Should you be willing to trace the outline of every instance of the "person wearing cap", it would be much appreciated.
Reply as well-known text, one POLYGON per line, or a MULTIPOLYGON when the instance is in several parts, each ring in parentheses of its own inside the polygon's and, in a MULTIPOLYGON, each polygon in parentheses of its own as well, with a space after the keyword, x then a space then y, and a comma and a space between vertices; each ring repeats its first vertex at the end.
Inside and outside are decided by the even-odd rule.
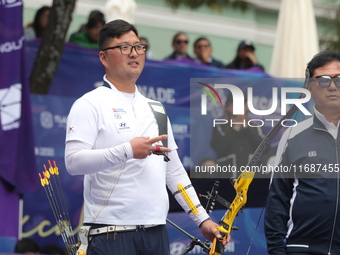
POLYGON ((247 40, 244 40, 239 43, 237 51, 237 54, 233 61, 225 66, 225 68, 230 69, 247 69, 256 66, 263 70, 264 70, 264 67, 258 63, 258 61, 255 55, 255 47, 251 41, 247 40))
POLYGON ((185 58, 188 59, 192 60, 193 58, 187 53, 188 49, 188 45, 189 41, 188 36, 183 32, 178 32, 173 38, 172 43, 173 53, 165 58, 165 60, 174 59, 180 60, 185 58))
POLYGON ((194 52, 196 56, 196 57, 195 61, 202 64, 216 67, 221 68, 225 67, 223 63, 217 60, 212 57, 213 50, 210 42, 207 38, 203 37, 199 37, 194 43, 194 52))

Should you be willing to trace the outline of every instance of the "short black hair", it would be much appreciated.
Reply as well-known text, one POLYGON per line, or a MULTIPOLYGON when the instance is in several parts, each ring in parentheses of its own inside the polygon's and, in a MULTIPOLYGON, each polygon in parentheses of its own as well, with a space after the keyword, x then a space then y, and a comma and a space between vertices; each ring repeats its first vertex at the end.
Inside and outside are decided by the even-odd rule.
POLYGON ((312 59, 307 65, 307 67, 306 74, 308 69, 309 75, 309 77, 313 77, 313 76, 315 69, 316 69, 334 61, 339 61, 340 63, 340 52, 336 51, 324 51, 315 55, 312 59))
MULTIPOLYGON (((230 91, 227 95, 226 100, 225 106, 226 108, 229 104, 233 103, 233 95, 230 91)), ((248 103, 247 102, 247 93, 246 95, 245 91, 242 90, 242 91, 244 98, 244 104, 248 103)))
POLYGON ((210 41, 205 37, 201 37, 197 39, 196 40, 194 43, 194 48, 195 48, 198 42, 202 40, 206 40, 209 44, 210 45, 211 45, 210 41))
POLYGON ((101 11, 97 10, 92 10, 89 15, 88 18, 89 19, 95 17, 97 17, 101 18, 105 20, 105 16, 104 15, 101 11))
POLYGON ((128 31, 133 31, 136 35, 138 38, 138 33, 136 27, 131 24, 123 20, 119 19, 108 22, 101 29, 99 33, 99 37, 98 44, 100 50, 101 50, 105 48, 108 41, 114 38, 118 38, 125 33, 130 32, 128 31))
POLYGON ((145 40, 148 44, 148 40, 147 37, 141 37, 138 39, 143 40, 145 40))
POLYGON ((28 238, 23 238, 16 243, 15 248, 15 253, 26 253, 31 252, 36 253, 40 252, 40 248, 36 242, 32 239, 28 238))
POLYGON ((97 27, 98 24, 102 24, 104 27, 105 23, 106 23, 104 18, 94 16, 94 17, 89 18, 87 24, 85 25, 87 29, 89 29, 97 27))

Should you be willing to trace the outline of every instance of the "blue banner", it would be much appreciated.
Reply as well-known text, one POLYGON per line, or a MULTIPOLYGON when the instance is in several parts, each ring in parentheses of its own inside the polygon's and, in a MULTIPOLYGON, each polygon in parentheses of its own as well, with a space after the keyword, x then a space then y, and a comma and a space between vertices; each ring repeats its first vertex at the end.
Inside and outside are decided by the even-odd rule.
MULTIPOLYGON (((247 71, 224 69, 200 65, 193 65, 172 61, 166 61, 146 60, 145 67, 137 82, 137 85, 140 92, 147 97, 161 102, 168 106, 181 106, 190 107, 190 78, 236 78, 240 77, 251 78, 259 78, 270 77, 269 75, 258 69, 247 71)), ((59 68, 50 88, 49 95, 58 96, 75 97, 77 98, 97 87, 101 85, 105 71, 99 60, 98 51, 75 46, 71 44, 65 44, 64 51, 59 68)), ((27 65, 31 69, 40 42, 40 40, 27 42, 27 65)))
POLYGON ((0 178, 4 180, 13 187, 11 188, 18 193, 23 193, 35 191, 38 183, 32 173, 36 173, 34 151, 34 144, 31 117, 31 113, 29 91, 29 86, 26 77, 25 53, 22 20, 22 0, 15 0, 13 1, 1 1, 0 4, 0 98, 0 140, 2 144, 0 148, 0 178))

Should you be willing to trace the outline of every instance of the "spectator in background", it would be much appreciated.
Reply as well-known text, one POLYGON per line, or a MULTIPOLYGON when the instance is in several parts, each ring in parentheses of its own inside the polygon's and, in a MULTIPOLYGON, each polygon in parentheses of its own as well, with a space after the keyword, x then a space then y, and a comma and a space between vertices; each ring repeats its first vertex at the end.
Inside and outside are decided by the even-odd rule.
POLYGON ((223 68, 224 66, 225 65, 221 62, 213 58, 212 55, 213 50, 211 46, 210 42, 207 38, 203 37, 201 37, 197 39, 194 44, 194 52, 196 56, 196 61, 203 64, 220 68, 223 68))
POLYGON ((69 42, 80 46, 98 50, 98 38, 100 29, 104 26, 105 22, 106 21, 102 18, 96 16, 89 19, 87 24, 85 26, 85 30, 75 35, 71 38, 69 42))
POLYGON ((39 254, 40 252, 40 248, 36 242, 32 239, 28 238, 23 238, 16 243, 15 248, 15 253, 30 254, 39 254))
POLYGON ((46 29, 48 22, 50 12, 51 8, 47 6, 43 6, 36 12, 33 23, 27 25, 24 30, 25 39, 28 40, 33 40, 42 37, 46 29))
POLYGON ((152 59, 152 51, 150 51, 150 45, 148 39, 145 37, 140 37, 139 40, 140 38, 140 43, 143 44, 147 45, 146 46, 146 58, 148 59, 152 59))
MULTIPOLYGON (((104 15, 101 11, 97 10, 92 10, 94 11, 91 11, 88 17, 88 21, 87 22, 91 19, 95 17, 97 17, 101 19, 105 20, 105 16, 104 15)), ((87 24, 82 24, 79 29, 75 33, 71 34, 69 41, 73 40, 73 37, 85 31, 86 25, 87 24)))
POLYGON ((172 54, 165 58, 166 59, 181 59, 186 58, 192 60, 193 58, 189 56, 187 52, 188 50, 188 46, 189 40, 187 35, 183 32, 178 32, 173 38, 172 42, 172 46, 174 50, 172 54))
POLYGON ((236 56, 233 61, 225 66, 225 68, 232 69, 247 69, 252 67, 257 66, 261 69, 264 70, 263 66, 259 64, 257 59, 255 55, 255 47, 251 41, 248 40, 244 40, 239 43, 236 56))

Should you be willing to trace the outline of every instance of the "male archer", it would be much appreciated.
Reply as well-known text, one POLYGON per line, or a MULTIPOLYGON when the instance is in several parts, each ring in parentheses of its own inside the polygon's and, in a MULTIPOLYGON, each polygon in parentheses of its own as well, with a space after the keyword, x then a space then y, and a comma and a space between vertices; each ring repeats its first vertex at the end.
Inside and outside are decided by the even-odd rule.
MULTIPOLYGON (((73 175, 84 175, 84 225, 92 227, 89 231, 91 241, 86 254, 169 255, 169 243, 165 224, 169 206, 168 196, 166 186, 174 193, 176 199, 199 227, 203 235, 210 240, 221 235, 217 229, 219 225, 211 220, 200 203, 188 176, 179 159, 175 142, 169 121, 165 118, 169 135, 159 134, 159 125, 149 103, 159 103, 146 98, 137 91, 136 82, 144 67, 146 46, 140 42, 136 28, 132 25, 122 20, 114 20, 104 25, 99 34, 99 58, 105 69, 104 85, 84 95, 73 104, 67 121, 68 131, 66 137, 65 160, 68 172, 73 175), (198 212, 193 214, 178 190, 178 183, 183 186, 198 212), (167 139, 168 147, 162 144, 167 139), (167 158, 159 154, 168 153, 167 158)), ((154 110, 161 114, 165 114, 164 108, 158 105, 154 110)), ((227 244, 228 238, 222 244, 227 244)))

